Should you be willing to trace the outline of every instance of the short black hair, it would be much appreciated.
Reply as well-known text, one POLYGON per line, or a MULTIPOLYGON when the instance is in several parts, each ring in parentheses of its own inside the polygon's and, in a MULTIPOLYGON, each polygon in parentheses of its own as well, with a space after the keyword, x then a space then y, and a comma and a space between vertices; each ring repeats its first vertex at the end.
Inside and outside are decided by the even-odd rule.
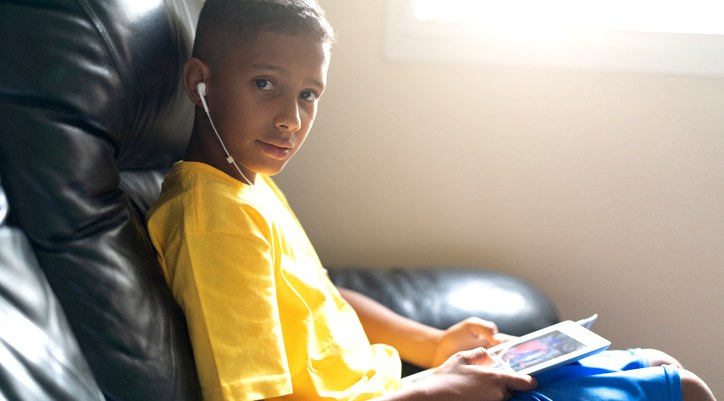
POLYGON ((335 33, 325 16, 324 12, 315 0, 206 0, 199 17, 193 51, 193 57, 197 57, 208 63, 228 52, 231 47, 245 44, 255 39, 260 32, 273 32, 297 35, 302 34, 309 34, 317 37, 320 41, 331 44, 336 40, 335 33))

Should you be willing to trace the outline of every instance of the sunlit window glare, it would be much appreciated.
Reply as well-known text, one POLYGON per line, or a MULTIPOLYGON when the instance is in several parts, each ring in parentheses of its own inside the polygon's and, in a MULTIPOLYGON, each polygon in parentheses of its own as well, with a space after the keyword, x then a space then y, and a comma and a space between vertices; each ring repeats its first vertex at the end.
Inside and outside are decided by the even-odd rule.
POLYGON ((724 76, 724 22, 724 0, 387 0, 388 16, 386 52, 390 58, 409 61, 479 64, 519 65, 683 74, 705 76, 724 76))
POLYGON ((724 35, 724 25, 721 18, 724 14, 724 1, 717 0, 519 0, 414 0, 414 13, 417 20, 459 23, 474 26, 487 32, 521 35, 531 35, 574 30, 589 30, 643 32, 704 34, 724 35))

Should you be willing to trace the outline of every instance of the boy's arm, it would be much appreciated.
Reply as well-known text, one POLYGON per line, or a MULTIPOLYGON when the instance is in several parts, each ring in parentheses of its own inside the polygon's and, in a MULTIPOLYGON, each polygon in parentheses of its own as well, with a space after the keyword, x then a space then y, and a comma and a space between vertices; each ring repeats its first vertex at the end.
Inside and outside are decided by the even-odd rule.
POLYGON ((400 315, 368 297, 355 291, 339 288, 341 295, 355 310, 371 343, 381 343, 389 345, 397 349, 403 359, 422 367, 432 367, 437 343, 443 332, 442 330, 427 326, 400 315))
POLYGON ((476 348, 471 350, 458 352, 435 370, 433 374, 422 380, 398 390, 374 399, 376 401, 462 401, 466 400, 487 401, 498 401, 509 400, 515 391, 533 391, 537 386, 537 382, 532 376, 491 368, 484 367, 492 362, 486 350, 482 348, 476 348))
POLYGON ((358 315, 366 333, 371 343, 384 343, 397 349, 402 359, 419 366, 428 368, 438 366, 457 352, 478 347, 489 347, 499 343, 504 336, 497 333, 497 328, 493 323, 475 318, 468 319, 453 326, 446 330, 442 330, 425 325, 400 315, 374 300, 362 294, 351 290, 340 288, 339 290, 344 299, 351 305, 358 315))
POLYGON ((530 376, 498 369, 484 367, 493 362, 485 349, 480 348, 459 352, 450 358, 441 366, 435 369, 433 374, 409 386, 405 386, 400 390, 375 399, 375 401, 434 401, 439 400, 450 401, 457 400, 498 401, 511 399, 514 391, 531 391, 537 387, 537 381, 530 376))

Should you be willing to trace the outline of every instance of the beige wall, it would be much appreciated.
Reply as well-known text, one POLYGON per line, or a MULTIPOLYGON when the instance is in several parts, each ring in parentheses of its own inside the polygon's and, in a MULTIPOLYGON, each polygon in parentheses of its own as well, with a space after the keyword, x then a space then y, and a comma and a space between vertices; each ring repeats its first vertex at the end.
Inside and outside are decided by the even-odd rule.
POLYGON ((522 277, 542 288, 558 305, 563 318, 576 319, 598 311, 597 331, 612 339, 616 348, 636 346, 657 347, 670 351, 712 384, 719 397, 724 397, 720 370, 724 356, 724 178, 724 79, 500 66, 459 66, 393 62, 384 56, 384 1, 321 1, 340 36, 331 67, 329 83, 313 133, 303 150, 278 179, 327 265, 341 266, 440 265, 485 266, 522 277))

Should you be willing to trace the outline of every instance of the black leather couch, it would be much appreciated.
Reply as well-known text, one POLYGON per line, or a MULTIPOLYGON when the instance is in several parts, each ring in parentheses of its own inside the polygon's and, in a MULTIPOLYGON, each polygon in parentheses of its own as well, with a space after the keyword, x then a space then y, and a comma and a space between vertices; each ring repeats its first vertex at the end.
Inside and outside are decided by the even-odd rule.
MULTIPOLYGON (((0 247, 0 400, 199 400, 199 390, 183 316, 165 286, 143 225, 145 212, 157 196, 164 173, 182 155, 192 122, 193 108, 180 87, 181 66, 189 54, 200 0, 7 0, 0 3, 0 247)), ((418 269, 331 268, 330 276, 339 284, 368 294, 401 313, 442 328, 472 314, 496 321, 502 330, 519 335, 557 321, 556 311, 547 298, 528 283, 484 269, 438 268, 418 269)))

